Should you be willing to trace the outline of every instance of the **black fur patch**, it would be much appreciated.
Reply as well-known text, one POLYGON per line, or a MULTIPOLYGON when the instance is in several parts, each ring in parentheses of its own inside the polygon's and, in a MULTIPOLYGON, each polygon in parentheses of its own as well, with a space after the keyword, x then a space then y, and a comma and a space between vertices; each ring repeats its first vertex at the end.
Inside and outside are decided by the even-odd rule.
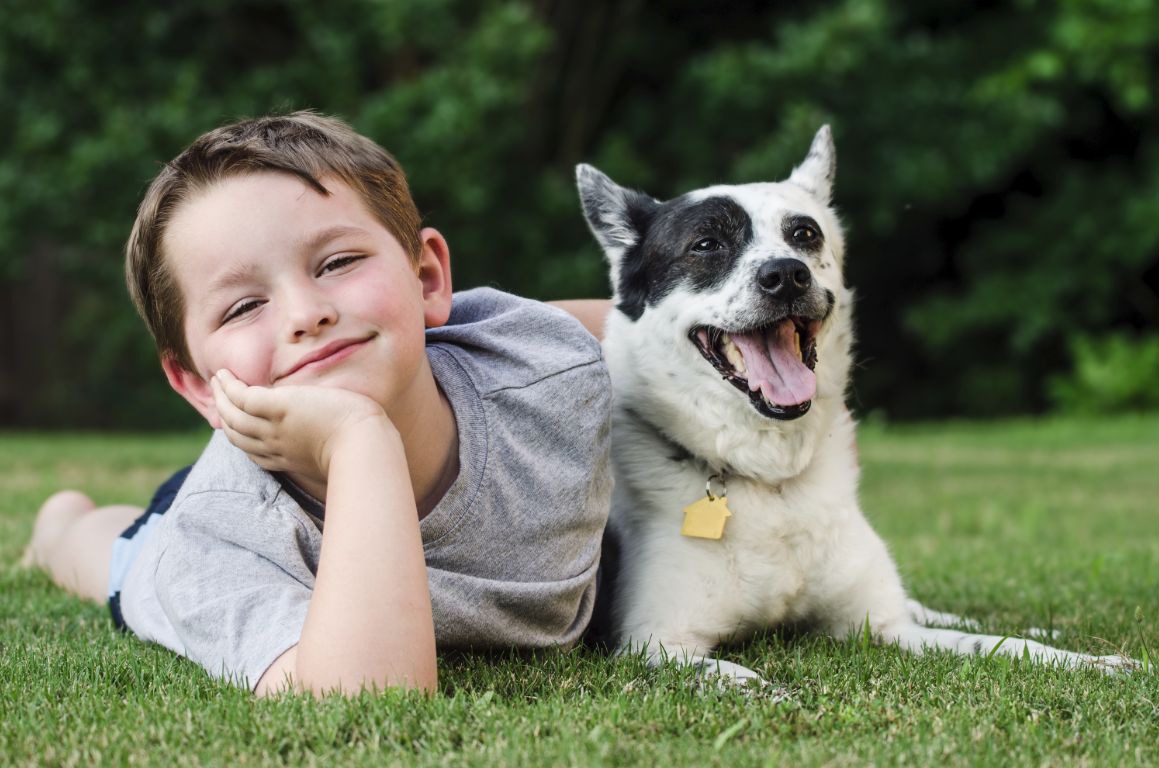
POLYGON ((785 242, 797 251, 812 255, 820 252, 824 243, 824 234, 816 221, 807 215, 789 215, 782 221, 782 232, 785 242), (796 238, 794 234, 803 229, 811 229, 815 235, 812 239, 804 240, 796 238))
POLYGON ((646 306, 655 305, 679 285, 688 285, 698 291, 712 290, 725 281, 736 261, 751 243, 753 238, 752 221, 747 211, 735 199, 719 196, 693 202, 684 196, 665 203, 646 217, 639 217, 628 210, 640 236, 639 242, 624 254, 620 268, 618 292, 620 300, 617 308, 634 321, 641 316, 646 306))

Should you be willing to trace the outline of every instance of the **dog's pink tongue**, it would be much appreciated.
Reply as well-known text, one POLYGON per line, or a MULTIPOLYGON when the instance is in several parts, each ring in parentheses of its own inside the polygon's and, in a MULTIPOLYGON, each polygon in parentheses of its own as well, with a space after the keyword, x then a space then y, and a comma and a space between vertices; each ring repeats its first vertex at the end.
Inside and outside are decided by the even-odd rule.
POLYGON ((743 354, 750 391, 760 389, 766 400, 773 404, 781 406, 795 406, 812 400, 816 391, 816 378, 814 372, 805 365, 796 351, 795 338, 797 332, 792 320, 787 319, 767 332, 733 335, 732 339, 743 354))

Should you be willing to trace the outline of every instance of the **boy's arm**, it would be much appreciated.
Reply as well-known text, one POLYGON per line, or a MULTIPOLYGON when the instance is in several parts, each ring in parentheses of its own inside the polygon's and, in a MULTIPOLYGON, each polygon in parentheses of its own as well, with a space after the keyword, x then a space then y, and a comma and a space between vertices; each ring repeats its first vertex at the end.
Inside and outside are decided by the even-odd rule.
POLYGON ((225 373, 214 384, 218 409, 226 435, 265 469, 303 473, 310 469, 326 480, 326 523, 315 585, 298 645, 282 655, 261 677, 255 692, 266 695, 291 686, 320 694, 332 691, 354 693, 364 688, 406 687, 433 690, 437 681, 433 622, 418 519, 404 449, 396 429, 377 404, 367 398, 343 390, 319 387, 251 388, 225 373))
POLYGON ((547 302, 549 304, 563 309, 580 321, 589 332, 598 340, 603 341, 605 322, 607 315, 611 308, 611 299, 577 299, 575 300, 559 300, 547 302))

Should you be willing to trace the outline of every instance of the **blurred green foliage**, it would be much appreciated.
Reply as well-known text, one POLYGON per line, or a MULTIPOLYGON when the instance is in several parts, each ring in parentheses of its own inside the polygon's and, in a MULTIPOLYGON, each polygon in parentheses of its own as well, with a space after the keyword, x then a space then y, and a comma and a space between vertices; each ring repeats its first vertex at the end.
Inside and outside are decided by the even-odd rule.
POLYGON ((1156 373, 1159 369, 1159 334, 1136 338, 1120 333, 1096 339, 1085 335, 1073 338, 1070 346, 1075 368, 1069 374, 1055 376, 1048 380, 1049 394, 1059 410, 1077 414, 1103 414, 1121 412, 1159 411, 1159 389, 1156 385, 1156 373))
MULTIPOLYGON (((1071 364, 1066 339, 1125 331, 1154 335, 1159 327, 1159 140, 1155 89, 1159 44, 1159 8, 1145 0, 1018 0, 1010 2, 867 0, 795 3, 598 0, 582 4, 534 0, 210 0, 171 3, 6 0, 0 11, 0 392, 0 425, 168 427, 196 420, 190 409, 167 391, 150 344, 122 288, 120 250, 140 195, 156 169, 202 131, 240 116, 307 107, 342 116, 395 153, 408 169, 419 208, 451 241, 456 287, 489 284, 539 298, 608 294, 603 265, 578 212, 572 179, 575 162, 592 161, 622 183, 664 198, 705 184, 784 178, 821 122, 833 123, 839 154, 837 201, 849 230, 848 277, 858 292, 859 358, 854 405, 901 417, 1034 411, 1051 404, 1048 381, 1071 364)), ((1149 403, 1154 403, 1159 371, 1151 370, 1149 403)))

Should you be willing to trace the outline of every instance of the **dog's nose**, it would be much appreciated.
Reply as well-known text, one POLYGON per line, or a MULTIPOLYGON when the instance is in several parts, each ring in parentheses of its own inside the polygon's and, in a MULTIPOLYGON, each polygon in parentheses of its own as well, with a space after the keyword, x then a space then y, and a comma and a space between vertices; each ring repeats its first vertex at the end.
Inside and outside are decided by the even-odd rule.
POLYGON ((758 269, 757 281, 763 291, 773 297, 783 300, 791 300, 801 296, 808 290, 811 284, 811 271, 802 261, 790 258, 782 258, 765 261, 758 269))

